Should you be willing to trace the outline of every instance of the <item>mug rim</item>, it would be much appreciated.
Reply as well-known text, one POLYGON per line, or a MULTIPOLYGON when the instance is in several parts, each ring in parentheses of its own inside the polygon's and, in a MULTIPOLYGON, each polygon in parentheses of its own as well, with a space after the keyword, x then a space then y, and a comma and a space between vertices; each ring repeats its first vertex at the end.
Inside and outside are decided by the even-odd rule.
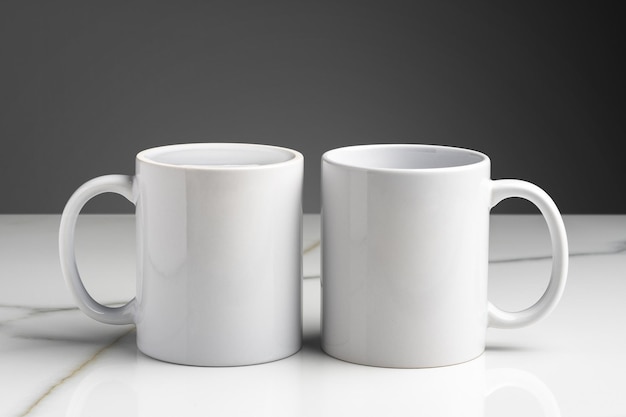
POLYGON ((136 161, 152 165, 169 168, 187 170, 215 171, 226 170, 240 171, 266 169, 270 169, 301 162, 304 158, 300 152, 289 148, 271 145, 253 143, 235 142, 189 142, 164 145, 145 149, 139 152, 136 156, 136 161), (255 164, 239 164, 235 165, 219 164, 212 165, 208 164, 181 164, 159 161, 154 159, 154 157, 169 152, 189 150, 194 149, 202 150, 215 149, 268 150, 282 153, 288 155, 287 159, 274 162, 255 164))
POLYGON ((405 143, 397 143, 391 144, 380 143, 376 144, 369 144, 353 145, 332 149, 325 152, 322 156, 322 161, 328 164, 348 169, 376 172, 401 173, 436 172, 444 172, 457 171, 470 169, 485 164, 490 164, 490 158, 485 154, 478 151, 466 148, 451 146, 427 144, 405 143), (455 152, 460 154, 471 155, 478 158, 478 160, 468 163, 445 166, 433 167, 384 167, 363 163, 364 164, 344 162, 337 159, 338 154, 361 150, 374 149, 401 149, 399 148, 422 149, 433 151, 441 150, 439 151, 455 152))

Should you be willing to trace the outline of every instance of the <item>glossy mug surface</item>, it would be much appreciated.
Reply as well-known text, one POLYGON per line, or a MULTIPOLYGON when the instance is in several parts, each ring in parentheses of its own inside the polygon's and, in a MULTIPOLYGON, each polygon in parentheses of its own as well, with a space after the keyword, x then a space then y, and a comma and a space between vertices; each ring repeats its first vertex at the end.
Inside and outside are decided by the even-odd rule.
POLYGON ((465 149, 439 146, 406 144, 402 145, 366 145, 335 149, 324 154, 322 161, 322 348, 330 355, 346 361, 375 366, 409 368, 433 367, 461 363, 477 357, 484 351, 486 327, 514 328, 529 324, 547 315, 558 303, 565 285, 568 265, 568 247, 563 221, 554 203, 547 194, 535 185, 519 180, 490 180, 490 159, 485 154, 465 149), (528 309, 518 312, 504 312, 487 301, 489 214, 491 207, 508 197, 521 197, 534 203, 546 218, 552 239, 553 261, 550 283, 540 300, 528 309))
POLYGON ((264 145, 199 143, 167 146, 145 150, 136 155, 136 176, 112 175, 96 178, 82 185, 68 201, 62 217, 59 240, 62 271, 82 311, 94 319, 111 324, 136 324, 138 348, 145 354, 164 361, 198 366, 226 366, 256 364, 284 358, 297 352, 301 345, 301 242, 303 159, 301 153, 288 149, 264 145), (79 275, 74 254, 74 231, 77 217, 84 204, 94 196, 106 192, 120 193, 136 205, 137 265, 137 295, 127 304, 116 309, 101 305, 86 292, 79 275))

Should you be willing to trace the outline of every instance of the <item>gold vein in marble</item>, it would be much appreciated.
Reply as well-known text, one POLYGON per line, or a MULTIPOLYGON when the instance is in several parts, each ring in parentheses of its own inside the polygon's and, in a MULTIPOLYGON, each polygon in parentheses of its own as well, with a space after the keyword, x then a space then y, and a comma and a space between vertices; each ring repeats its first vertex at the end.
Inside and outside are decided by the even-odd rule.
MULTIPOLYGON (((19 305, 7 304, 0 304, 0 308, 9 308, 21 310, 25 311, 22 316, 9 319, 5 320, 0 320, 0 325, 3 324, 14 322, 31 318, 39 315, 51 313, 73 311, 80 309, 77 307, 32 307, 19 305)), ((114 306, 121 305, 125 304, 125 302, 117 302, 107 303, 107 305, 114 306)))
POLYGON ((321 245, 321 241, 317 240, 319 241, 317 241, 308 247, 303 250, 303 255, 304 255, 312 251, 321 245))
POLYGON ((131 333, 135 328, 133 327, 119 336, 110 343, 97 351, 91 357, 74 369, 67 375, 53 385, 30 405, 23 413, 19 415, 21 417, 29 415, 37 406, 51 394, 54 390, 73 377, 90 364, 100 355, 105 351, 113 346, 117 343, 124 337, 131 333))
MULTIPOLYGON (((569 258, 586 257, 598 256, 607 255, 616 255, 626 253, 626 241, 615 242, 613 249, 601 251, 581 252, 569 252, 569 258)), ((491 264, 496 264, 505 263, 520 262, 533 261, 552 260, 552 254, 544 256, 537 256, 514 258, 509 258, 493 260, 488 261, 491 264)))

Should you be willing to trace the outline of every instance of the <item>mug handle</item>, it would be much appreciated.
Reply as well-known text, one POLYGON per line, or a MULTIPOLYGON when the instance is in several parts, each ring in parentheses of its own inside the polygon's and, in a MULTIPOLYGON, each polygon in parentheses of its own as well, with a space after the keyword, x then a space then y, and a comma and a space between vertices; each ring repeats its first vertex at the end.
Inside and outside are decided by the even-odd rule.
POLYGON ((551 236, 553 261, 550 280, 547 289, 538 301, 528 308, 517 312, 510 312, 499 309, 488 301, 488 326, 496 328, 517 328, 531 324, 546 316, 555 308, 563 293, 566 281, 568 266, 568 245, 566 233, 562 218, 554 202, 545 191, 533 184, 525 181, 508 179, 491 181, 492 186, 491 203, 491 209, 504 199, 515 197, 523 198, 531 202, 540 210, 546 221, 551 236))
POLYGON ((85 183, 75 191, 68 201, 62 214, 59 233, 59 252, 62 272, 66 282, 74 296, 80 309, 88 316, 100 322, 111 324, 134 324, 135 308, 135 297, 125 305, 118 307, 107 307, 94 300, 85 288, 78 270, 75 257, 75 228, 77 219, 83 206, 93 197, 107 192, 118 193, 136 205, 136 201, 133 190, 134 177, 125 175, 105 175, 91 180, 85 183))

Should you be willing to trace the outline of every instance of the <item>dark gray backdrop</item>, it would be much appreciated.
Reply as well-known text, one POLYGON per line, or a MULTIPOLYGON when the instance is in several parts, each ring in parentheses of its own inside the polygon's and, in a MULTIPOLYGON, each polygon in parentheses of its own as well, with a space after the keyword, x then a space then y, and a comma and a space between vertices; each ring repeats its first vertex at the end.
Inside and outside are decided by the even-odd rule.
MULTIPOLYGON (((163 144, 194 141, 237 141, 275 144, 299 149, 306 157, 304 211, 319 212, 319 159, 324 150, 348 144, 387 142, 411 142, 455 145, 481 150, 492 157, 493 178, 520 178, 535 182, 553 196, 563 213, 626 213, 624 139, 623 23, 615 3, 568 4, 564 7, 513 2, 476 5, 471 2, 421 4, 417 2, 273 1, 113 2, 0 1, 0 213, 59 213, 73 190, 91 177, 111 173, 134 173, 134 155, 142 149, 163 144)), ((87 212, 132 211, 132 206, 120 197, 102 196, 88 205, 87 212)), ((533 212, 528 203, 505 202, 500 212, 533 212)))

